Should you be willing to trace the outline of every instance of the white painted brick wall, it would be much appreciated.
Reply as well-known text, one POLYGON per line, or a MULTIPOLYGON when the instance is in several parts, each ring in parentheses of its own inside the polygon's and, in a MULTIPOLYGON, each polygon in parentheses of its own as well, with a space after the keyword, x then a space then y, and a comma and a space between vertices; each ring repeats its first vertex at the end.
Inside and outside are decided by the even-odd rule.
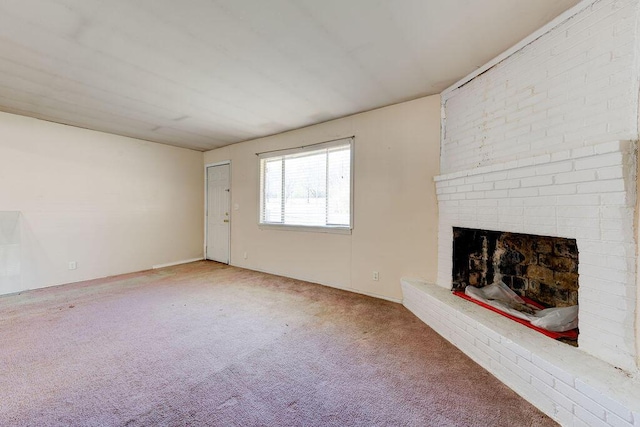
POLYGON ((594 355, 611 364, 635 372, 636 252, 634 224, 635 200, 635 143, 617 141, 533 158, 523 161, 483 167, 436 177, 436 187, 439 203, 439 221, 438 284, 450 290, 452 281, 452 227, 462 227, 573 238, 577 240, 579 260, 580 349, 594 355), (624 197, 610 197, 618 193, 624 197))
POLYGON ((600 0, 565 21, 489 70, 456 89, 446 91, 442 94, 443 112, 443 137, 441 155, 441 170, 444 174, 527 158, 564 149, 588 147, 605 141, 638 139, 638 98, 639 78, 637 29, 639 0, 600 0))
POLYGON ((640 384, 632 381, 619 392, 605 380, 621 373, 614 366, 637 374, 635 320, 637 307, 636 276, 637 247, 634 226, 636 210, 635 144, 620 141, 638 141, 640 74, 640 0, 584 0, 577 8, 577 13, 477 77, 442 94, 441 176, 435 179, 439 205, 438 286, 451 289, 453 226, 575 238, 579 249, 579 312, 580 325, 579 350, 562 345, 502 318, 484 322, 490 315, 451 301, 447 297, 417 291, 403 285, 405 305, 447 339, 535 405, 564 425, 603 425, 640 426, 640 384))
POLYGON ((453 295, 445 289, 416 280, 402 279, 402 286, 405 306, 436 331, 463 351, 470 357, 544 412, 563 425, 570 426, 640 426, 640 382, 598 359, 536 333, 515 322, 505 321, 503 317, 453 295))

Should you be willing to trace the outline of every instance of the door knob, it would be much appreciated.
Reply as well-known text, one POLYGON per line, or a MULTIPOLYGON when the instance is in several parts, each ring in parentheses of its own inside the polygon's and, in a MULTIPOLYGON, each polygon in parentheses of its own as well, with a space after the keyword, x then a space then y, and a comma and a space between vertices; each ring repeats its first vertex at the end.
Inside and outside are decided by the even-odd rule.
POLYGON ((230 220, 226 219, 222 222, 227 223, 229 223, 229 221, 230 220))

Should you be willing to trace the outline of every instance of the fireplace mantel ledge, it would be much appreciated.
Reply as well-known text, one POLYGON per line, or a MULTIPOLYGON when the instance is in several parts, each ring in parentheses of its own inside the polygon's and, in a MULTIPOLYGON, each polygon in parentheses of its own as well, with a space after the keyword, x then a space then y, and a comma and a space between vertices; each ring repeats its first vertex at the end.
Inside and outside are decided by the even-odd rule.
POLYGON ((637 372, 625 372, 605 362, 578 349, 553 340, 519 324, 454 295, 448 289, 416 279, 402 279, 403 304, 420 319, 519 394, 543 411, 564 425, 572 417, 585 418, 583 410, 590 416, 603 409, 602 416, 608 417, 607 424, 611 424, 609 418, 618 417, 626 420, 626 425, 640 426, 640 379, 637 372))
POLYGON ((625 151, 631 147, 631 141, 618 140, 595 145, 560 151, 547 154, 486 166, 435 176, 433 181, 438 182, 471 176, 503 171, 525 167, 534 166, 562 161, 569 159, 575 159, 616 152, 625 151))

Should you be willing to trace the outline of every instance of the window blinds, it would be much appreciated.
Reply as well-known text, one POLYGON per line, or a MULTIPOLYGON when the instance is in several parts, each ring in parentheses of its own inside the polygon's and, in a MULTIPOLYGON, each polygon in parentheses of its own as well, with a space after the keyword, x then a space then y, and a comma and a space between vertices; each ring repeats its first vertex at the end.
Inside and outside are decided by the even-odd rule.
POLYGON ((281 152, 265 153, 260 155, 260 174, 261 178, 260 193, 260 224, 340 228, 351 228, 352 166, 352 137, 304 148, 281 152))

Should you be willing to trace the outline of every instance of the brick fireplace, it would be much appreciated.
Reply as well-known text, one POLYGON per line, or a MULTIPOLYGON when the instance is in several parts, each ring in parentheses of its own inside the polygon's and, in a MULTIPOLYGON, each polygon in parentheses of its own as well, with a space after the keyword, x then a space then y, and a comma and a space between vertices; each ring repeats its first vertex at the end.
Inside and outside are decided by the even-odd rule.
MULTIPOLYGON (((564 425, 640 426, 640 386, 638 365, 637 230, 637 144, 640 134, 640 0, 583 0, 570 10, 495 59, 442 92, 441 175, 434 178, 438 199, 438 271, 435 285, 413 280, 402 280, 404 304, 421 319, 513 389, 564 425), (579 348, 564 345, 451 294, 453 285, 454 230, 463 228, 573 240, 579 252, 577 294, 579 310, 579 348)), ((554 280, 556 275, 534 268, 537 279, 554 280)), ((552 263, 538 254, 538 268, 552 263)), ((554 260, 571 270, 572 262, 554 260)), ((516 270, 510 280, 522 278, 516 270)))
MULTIPOLYGON (((630 426, 635 418, 640 425, 640 387, 630 386, 634 392, 625 397, 618 395, 610 381, 624 382, 637 373, 635 330, 636 303, 635 270, 636 250, 634 224, 636 200, 636 144, 626 141, 615 141, 583 148, 562 151, 517 161, 443 175, 435 177, 439 207, 439 237, 438 282, 430 287, 411 280, 403 281, 404 304, 419 317, 491 372, 551 416, 565 424, 574 419, 589 420, 591 426, 620 416, 606 407, 608 403, 625 417, 630 426), (579 348, 567 346, 494 314, 452 295, 451 291, 459 280, 454 275, 454 234, 462 229, 499 231, 494 237, 518 238, 526 234, 543 237, 540 246, 551 245, 536 249, 534 275, 540 279, 546 274, 551 281, 554 277, 544 265, 563 264, 562 272, 574 277, 578 251, 576 296, 579 303, 579 348), (617 399, 639 399, 626 407, 617 399), (574 257, 570 249, 574 244, 577 250, 574 257), (629 407, 639 410, 634 416, 629 407)), ((554 302, 570 302, 573 296, 569 293, 554 302)), ((518 269, 509 269, 511 280, 518 277, 518 269)), ((482 275, 471 280, 483 282, 482 275)))
POLYGON ((453 286, 453 227, 493 230, 514 233, 523 233, 575 239, 580 250, 579 277, 579 312, 580 332, 579 345, 581 349, 617 367, 630 371, 636 371, 635 324, 636 297, 635 290, 635 268, 636 252, 634 224, 636 179, 635 174, 635 143, 616 141, 588 147, 560 152, 523 160, 439 176, 436 180, 440 215, 439 224, 439 241, 438 284, 449 289, 453 286))

